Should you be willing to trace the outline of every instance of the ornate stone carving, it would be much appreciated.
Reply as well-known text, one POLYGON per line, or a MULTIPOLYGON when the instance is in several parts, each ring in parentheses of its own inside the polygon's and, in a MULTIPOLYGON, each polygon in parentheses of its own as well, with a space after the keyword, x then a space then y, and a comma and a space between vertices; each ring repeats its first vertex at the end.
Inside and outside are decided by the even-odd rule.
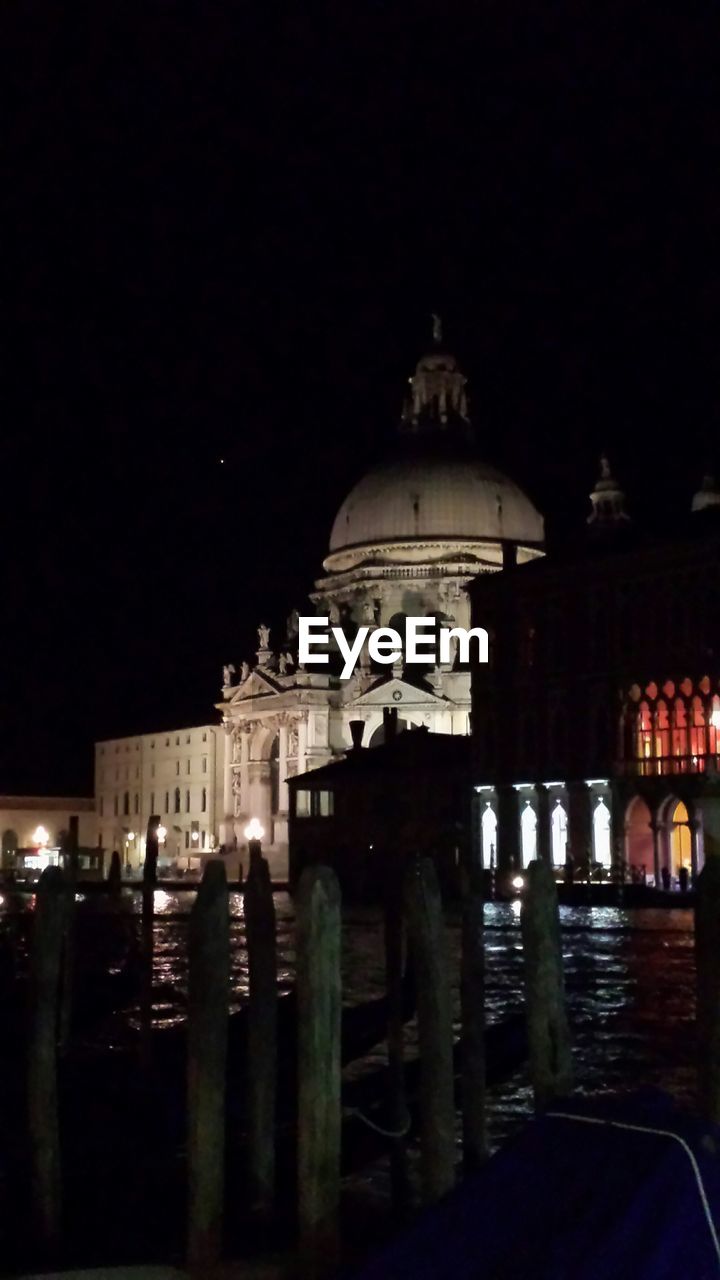
POLYGON ((261 624, 257 629, 258 640, 260 649, 266 652, 269 648, 270 632, 270 628, 263 624, 261 624))
POLYGON ((232 685, 236 669, 234 664, 227 664, 223 666, 223 686, 228 687, 232 685))

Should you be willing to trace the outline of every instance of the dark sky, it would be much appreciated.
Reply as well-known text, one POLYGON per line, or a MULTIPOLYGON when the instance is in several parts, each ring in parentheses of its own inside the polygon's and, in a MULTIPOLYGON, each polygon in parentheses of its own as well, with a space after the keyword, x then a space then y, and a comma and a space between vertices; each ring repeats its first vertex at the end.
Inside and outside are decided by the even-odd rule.
POLYGON ((347 489, 382 452, 394 429, 406 380, 429 337, 429 312, 442 311, 447 339, 471 379, 473 413, 483 454, 523 483, 559 533, 582 525, 601 447, 607 449, 639 519, 668 523, 684 511, 718 440, 719 122, 716 7, 570 3, 404 6, 336 3, 307 14, 305 6, 105 2, 64 6, 37 1, 5 7, 0 42, 12 108, 2 121, 9 162, 3 242, 8 324, 3 366, 0 735, 0 792, 89 790, 94 738, 196 722, 210 716, 222 663, 250 653, 258 620, 279 624, 318 573, 332 519, 347 489))

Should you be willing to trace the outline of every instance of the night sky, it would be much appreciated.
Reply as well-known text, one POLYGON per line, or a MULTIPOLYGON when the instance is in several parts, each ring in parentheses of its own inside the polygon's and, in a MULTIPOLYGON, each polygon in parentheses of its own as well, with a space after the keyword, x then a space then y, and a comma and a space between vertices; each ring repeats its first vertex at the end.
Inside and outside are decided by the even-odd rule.
POLYGON ((4 268, 9 277, 3 371, 1 596, 4 614, 0 691, 0 792, 90 793, 94 739, 211 719, 223 663, 251 656, 259 620, 278 626, 318 576, 334 513, 351 485, 391 442, 408 376, 430 338, 430 311, 442 312, 447 342, 468 375, 480 451, 526 487, 559 539, 583 526, 600 450, 606 448, 637 519, 663 526, 684 515, 704 469, 717 461, 718 414, 720 146, 716 8, 689 5, 673 15, 649 4, 327 5, 308 17, 303 6, 108 2, 87 4, 18 3, 2 17, 3 81, 13 95, 3 123, 10 177, 5 186, 4 268))

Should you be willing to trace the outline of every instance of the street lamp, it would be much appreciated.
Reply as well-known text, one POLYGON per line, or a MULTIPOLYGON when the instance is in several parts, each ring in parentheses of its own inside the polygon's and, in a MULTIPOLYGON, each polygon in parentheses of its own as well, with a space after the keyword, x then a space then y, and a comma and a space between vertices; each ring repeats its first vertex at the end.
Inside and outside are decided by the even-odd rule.
POLYGON ((251 866, 258 861, 262 853, 262 847, 261 842, 265 833, 264 829, 258 819, 253 817, 245 828, 244 833, 245 837, 248 842, 248 847, 251 866))
POLYGON ((135 841, 136 835, 134 831, 130 831, 126 833, 125 846, 125 862, 126 868, 130 868, 130 844, 135 841))
POLYGON ((164 845, 166 840, 167 834, 167 830, 164 825, 159 825, 156 833, 159 844, 164 845))

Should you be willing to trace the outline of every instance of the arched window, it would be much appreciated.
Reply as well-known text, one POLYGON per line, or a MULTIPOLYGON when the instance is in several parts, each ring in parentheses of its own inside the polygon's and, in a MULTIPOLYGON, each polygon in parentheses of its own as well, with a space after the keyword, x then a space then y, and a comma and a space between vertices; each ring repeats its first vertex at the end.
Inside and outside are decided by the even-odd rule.
POLYGON ((207 806, 207 791, 206 787, 203 787, 201 793, 201 812, 206 812, 207 806))
POLYGON ((179 814, 181 810, 181 793, 179 788, 175 788, 174 795, 174 813, 179 814))
POLYGON ((708 747, 710 754, 716 754, 720 753, 720 699, 716 693, 712 699, 712 706, 709 719, 708 740, 708 747))
POLYGON ((537 836, 537 816, 531 804, 527 802, 521 817, 521 856, 523 868, 536 858, 537 836))
POLYGON ((679 697, 675 699, 674 708, 674 725, 672 734, 673 742, 673 755, 676 757, 685 757, 687 754, 687 720, 685 703, 683 699, 679 697))
POLYGON ((552 857, 554 865, 564 865, 567 857, 567 837, 568 827, 567 814, 563 803, 558 799, 552 812, 551 819, 551 835, 552 857))
POLYGON ((695 695, 692 700, 692 719, 690 733, 690 752, 693 758, 693 768, 704 768, 705 744, 705 716, 701 696, 695 695))
POLYGON ((188 788, 185 793, 185 809, 186 813, 190 813, 190 791, 188 788))
POLYGON ((482 864, 485 869, 490 869, 497 865, 497 817, 491 805, 488 801, 481 820, 482 848, 482 864))
POLYGON ((670 729, 667 702, 662 698, 656 702, 656 731, 655 754, 662 759, 670 757, 670 729))
MULTIPOLYGON (((652 719, 648 702, 643 700, 638 707, 636 752, 637 758, 642 762, 647 761, 653 756, 653 732, 652 719)), ((647 772, 647 765, 640 771, 647 772)))
POLYGON ((593 811, 593 840, 594 860, 604 866, 610 868, 612 860, 611 849, 610 810, 601 798, 593 811))

